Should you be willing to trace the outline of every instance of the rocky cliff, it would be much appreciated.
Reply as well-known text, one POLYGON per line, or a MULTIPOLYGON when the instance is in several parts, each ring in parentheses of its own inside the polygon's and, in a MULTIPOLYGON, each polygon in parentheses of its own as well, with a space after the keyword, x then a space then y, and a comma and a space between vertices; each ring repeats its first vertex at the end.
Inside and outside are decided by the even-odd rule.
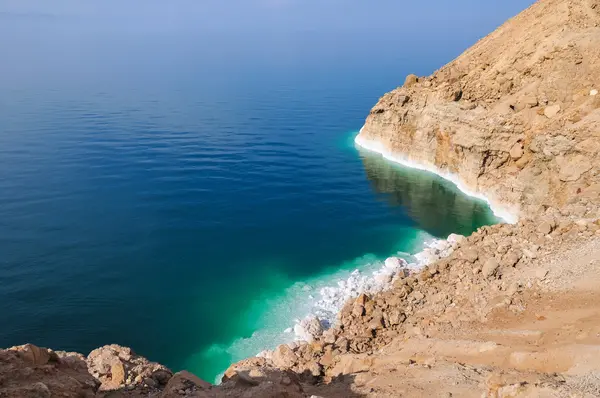
POLYGON ((541 0, 477 43, 456 59, 428 77, 408 76, 403 86, 383 96, 371 111, 357 140, 359 144, 391 154, 408 161, 454 175, 472 191, 485 194, 493 204, 517 216, 537 215, 547 207, 555 207, 580 216, 591 213, 590 203, 597 199, 599 190, 598 159, 600 148, 600 3, 596 0, 541 0))
POLYGON ((505 397, 600 397, 600 174, 600 0, 541 0, 429 77, 408 76, 403 86, 383 96, 370 113, 356 142, 394 158, 456 179, 466 189, 487 196, 493 205, 520 219, 518 223, 482 228, 469 237, 455 237, 442 252, 432 253, 432 262, 420 272, 399 271, 389 289, 374 296, 361 295, 345 305, 334 328, 322 331, 318 322, 314 323, 314 341, 282 345, 264 355, 239 362, 228 369, 220 386, 211 385, 186 372, 175 373, 134 353, 131 349, 114 345, 102 347, 85 356, 26 345, 0 351, 0 397, 176 397, 505 397))

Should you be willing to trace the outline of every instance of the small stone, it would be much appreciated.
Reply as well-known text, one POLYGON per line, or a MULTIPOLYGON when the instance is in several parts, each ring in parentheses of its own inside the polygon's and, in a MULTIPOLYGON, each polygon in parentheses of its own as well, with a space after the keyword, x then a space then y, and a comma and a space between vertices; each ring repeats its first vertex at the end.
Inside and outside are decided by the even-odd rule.
POLYGON ((538 226, 537 230, 544 235, 547 235, 551 233, 552 231, 552 227, 549 222, 545 221, 542 221, 538 226))
POLYGON ((556 116, 560 111, 561 110, 561 106, 558 104, 554 104, 556 105, 549 106, 544 109, 544 115, 548 118, 552 118, 556 116))
MULTIPOLYGON (((302 320, 294 326, 294 331, 297 337, 302 340, 310 342, 319 337, 323 334, 323 328, 321 322, 319 318, 315 316, 309 316, 302 320)), ((297 347, 291 347, 293 349, 297 347)))
POLYGON ((272 360, 274 364, 278 367, 283 368, 290 368, 296 364, 298 358, 291 348, 285 344, 281 344, 274 351, 272 356, 272 360))
POLYGON ((157 383, 154 379, 150 378, 144 378, 143 383, 147 386, 151 388, 156 388, 157 384, 157 383))
POLYGON ((474 263, 479 257, 479 256, 476 250, 470 248, 463 250, 463 258, 471 263, 474 263))
POLYGON ((523 110, 527 108, 532 108, 537 107, 539 103, 537 97, 533 94, 529 93, 522 96, 518 99, 517 100, 514 106, 516 111, 518 112, 523 110))
POLYGON ((166 385, 171 377, 173 377, 171 373, 165 370, 158 370, 154 372, 153 372, 151 376, 155 381, 162 385, 166 385))
POLYGON ((394 326, 403 323, 406 319, 406 315, 401 311, 397 308, 393 308, 388 311, 388 318, 390 325, 394 326))
POLYGON ((433 264, 429 266, 428 265, 427 270, 431 276, 433 276, 439 273, 439 270, 437 264, 433 264))
POLYGON ((521 257, 516 251, 511 251, 504 257, 503 261, 503 265, 506 267, 514 267, 519 261, 521 257))
POLYGON ((323 341, 328 344, 334 344, 336 340, 336 336, 334 330, 335 329, 329 329, 323 333, 323 341))
POLYGON ((590 92, 590 96, 596 96, 598 94, 598 90, 594 89, 593 88, 590 92))
POLYGON ((490 258, 485 262, 483 267, 482 268, 482 273, 485 278, 488 278, 496 274, 497 270, 498 270, 499 266, 498 262, 493 258, 490 258))
POLYGON ((403 88, 404 87, 408 87, 407 88, 412 86, 418 82, 418 78, 417 76, 413 74, 410 74, 406 77, 403 88))
POLYGON ((413 298, 418 301, 419 301, 425 298, 425 296, 422 292, 418 291, 415 291, 413 294, 413 298))
POLYGON ((126 374, 125 369, 122 362, 121 361, 117 361, 111 365, 111 385, 115 387, 117 387, 125 383, 126 378, 126 374))
POLYGON ((406 265, 406 261, 397 257, 390 257, 385 260, 384 264, 386 268, 393 270, 397 270, 401 268, 406 265))
POLYGON ((524 154, 523 149, 523 147, 521 143, 517 143, 511 148, 510 153, 510 155, 512 159, 516 160, 520 159, 523 155, 524 154))

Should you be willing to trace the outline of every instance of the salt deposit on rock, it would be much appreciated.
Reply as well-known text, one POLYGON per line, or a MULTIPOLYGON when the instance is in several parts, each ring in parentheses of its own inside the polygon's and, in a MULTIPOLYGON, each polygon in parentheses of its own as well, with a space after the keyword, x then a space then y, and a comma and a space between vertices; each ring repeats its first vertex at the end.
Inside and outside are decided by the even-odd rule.
POLYGON ((386 259, 384 263, 386 268, 394 270, 399 269, 404 265, 407 263, 402 259, 397 257, 390 257, 386 259))
POLYGON ((327 327, 335 322, 338 313, 347 301, 357 297, 362 293, 373 294, 385 291, 391 288, 395 280, 409 276, 409 274, 418 272, 434 262, 451 254, 466 237, 452 233, 447 239, 433 240, 426 242, 423 250, 413 256, 415 261, 410 263, 403 258, 395 256, 387 258, 379 269, 369 274, 364 273, 357 269, 353 271, 347 279, 338 281, 336 286, 331 286, 320 289, 320 299, 315 303, 313 314, 302 320, 297 322, 293 329, 297 340, 312 341, 316 336, 320 336, 327 327), (322 326, 320 330, 317 325, 322 326))
POLYGON ((323 334, 323 326, 321 322, 318 317, 312 315, 308 316, 299 322, 294 326, 294 332, 297 339, 305 341, 310 342, 319 337, 323 334))

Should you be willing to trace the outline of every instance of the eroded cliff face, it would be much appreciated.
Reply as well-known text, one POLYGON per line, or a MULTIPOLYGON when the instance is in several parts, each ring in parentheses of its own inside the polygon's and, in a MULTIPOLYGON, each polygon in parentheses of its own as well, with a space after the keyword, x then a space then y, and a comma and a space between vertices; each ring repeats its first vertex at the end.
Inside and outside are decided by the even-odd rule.
POLYGON ((595 216, 599 191, 600 112, 600 0, 542 0, 509 21, 447 65, 428 77, 408 76, 404 85, 383 96, 371 111, 358 138, 359 143, 379 145, 393 154, 411 162, 435 167, 443 172, 455 174, 470 190, 485 194, 492 202, 521 217, 540 214, 547 207, 560 208, 563 212, 580 216, 595 216))

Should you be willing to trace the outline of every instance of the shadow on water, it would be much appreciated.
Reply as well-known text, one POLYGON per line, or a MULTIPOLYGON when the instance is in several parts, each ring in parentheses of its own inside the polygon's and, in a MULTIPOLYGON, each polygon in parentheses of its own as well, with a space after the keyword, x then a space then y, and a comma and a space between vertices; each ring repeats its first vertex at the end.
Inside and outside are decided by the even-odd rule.
POLYGON ((493 224, 499 222, 485 202, 468 196, 463 193, 452 183, 432 173, 420 170, 411 169, 387 160, 377 154, 359 149, 359 153, 363 163, 367 178, 378 199, 385 201, 399 211, 405 214, 420 228, 434 236, 444 238, 453 233, 468 235, 481 226, 493 224))

